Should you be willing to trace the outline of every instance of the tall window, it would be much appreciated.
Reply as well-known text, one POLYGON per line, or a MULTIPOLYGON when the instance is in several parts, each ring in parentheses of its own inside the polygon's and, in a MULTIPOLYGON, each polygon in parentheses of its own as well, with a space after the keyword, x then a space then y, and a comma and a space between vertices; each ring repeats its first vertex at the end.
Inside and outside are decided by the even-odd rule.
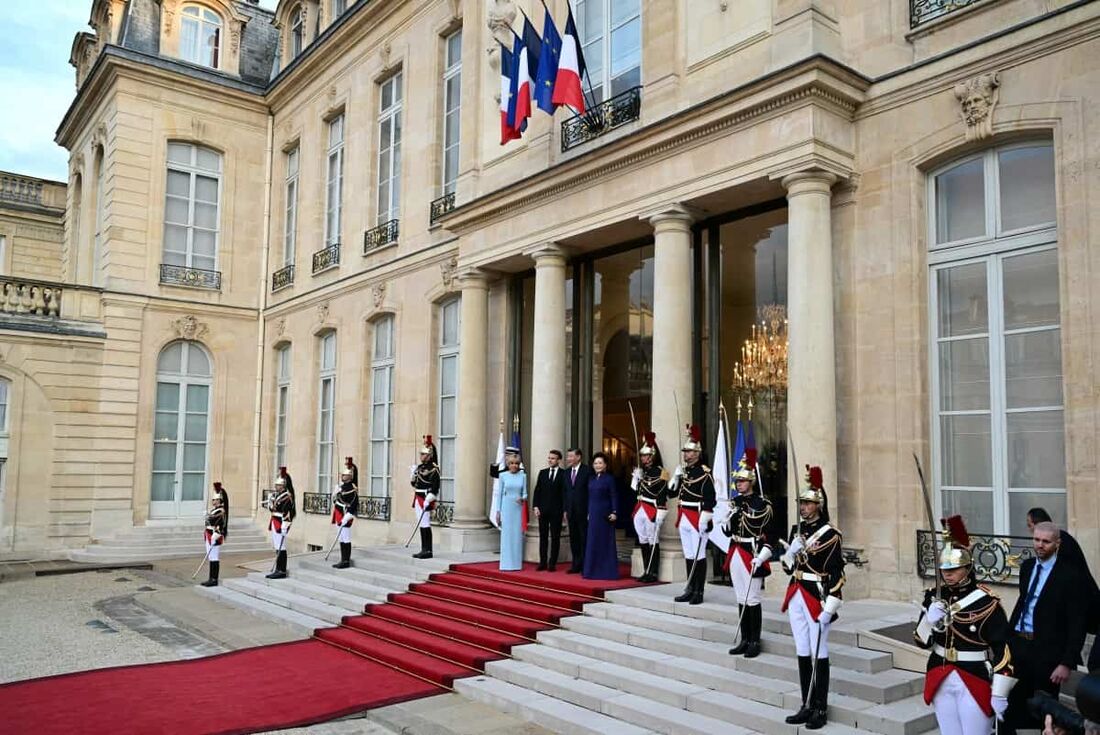
POLYGON ((303 7, 300 5, 292 11, 290 18, 289 45, 291 59, 296 58, 303 50, 305 43, 305 12, 303 7))
POLYGON ((443 76, 443 137, 442 194, 454 193, 458 172, 459 160, 461 85, 461 53, 462 33, 460 29, 445 39, 445 68, 443 76))
POLYGON ((1064 411, 1053 146, 1044 142, 1004 146, 954 163, 929 178, 932 249, 930 255, 933 352, 932 366, 935 425, 933 443, 937 483, 945 513, 961 513, 975 531, 1019 535, 1026 534, 1025 513, 1031 506, 1044 506, 1058 522, 1066 521, 1064 411))
POLYGON ((584 57, 593 88, 593 94, 599 102, 641 84, 640 64, 641 60, 641 0, 574 0, 574 9, 578 24, 584 57))
POLYGON ((218 14, 204 7, 194 5, 184 6, 181 12, 180 47, 180 57, 186 61, 213 68, 218 68, 222 25, 222 20, 218 14))
POLYGON ((5 235, 0 235, 0 275, 7 275, 6 261, 7 253, 7 244, 5 235))
POLYGON ((286 154, 285 209, 285 220, 283 266, 294 264, 296 243, 299 165, 299 148, 296 146, 286 154))
POLYGON ((334 421, 336 378, 336 332, 329 332, 319 339, 320 355, 318 430, 318 441, 317 492, 324 493, 330 492, 333 488, 334 446, 334 421))
POLYGON ((347 3, 346 4, 346 0, 332 0, 333 16, 333 20, 335 20, 341 15, 345 12, 347 3))
POLYGON ((9 430, 8 425, 8 408, 9 402, 10 382, 5 379, 0 379, 0 434, 7 434, 9 430))
POLYGON ((95 233, 93 245, 92 270, 92 279, 93 285, 102 285, 103 279, 101 272, 102 268, 102 259, 104 212, 104 150, 103 146, 97 146, 94 163, 95 167, 95 233))
POLYGON ((212 271, 216 269, 219 226, 219 209, 222 156, 215 151, 191 144, 174 142, 168 144, 167 179, 163 251, 163 263, 212 271))
POLYGON ((290 398, 291 366, 291 349, 289 345, 277 349, 276 366, 277 388, 275 442, 275 468, 286 466, 287 422, 290 398))
POLYGON ((340 234, 341 226, 344 141, 344 115, 340 114, 328 122, 328 139, 325 238, 326 245, 338 244, 341 240, 340 234))
POLYGON ((456 416, 458 391, 460 309, 461 303, 459 299, 453 299, 440 306, 440 332, 438 356, 439 366, 439 390, 438 423, 441 482, 441 499, 450 501, 454 499, 455 453, 457 430, 456 416))
POLYGON ((166 346, 159 355, 157 365, 150 514, 155 517, 202 516, 206 481, 208 422, 212 373, 210 357, 196 341, 176 341, 166 346))
POLYGON ((371 441, 370 464, 370 495, 375 496, 387 496, 391 477, 390 461, 391 457, 393 405, 394 399, 393 381, 395 361, 394 346, 394 317, 387 316, 375 321, 371 373, 371 441))
POLYGON ((377 223, 381 224, 398 217, 398 211, 400 191, 402 104, 402 73, 398 72, 380 85, 381 104, 379 114, 378 203, 377 223))

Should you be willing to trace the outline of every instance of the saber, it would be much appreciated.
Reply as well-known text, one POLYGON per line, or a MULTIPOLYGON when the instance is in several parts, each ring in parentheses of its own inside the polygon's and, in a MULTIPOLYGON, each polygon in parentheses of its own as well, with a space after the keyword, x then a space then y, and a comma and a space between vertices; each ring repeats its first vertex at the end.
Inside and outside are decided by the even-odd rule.
POLYGON ((427 511, 427 503, 425 502, 423 506, 417 522, 414 527, 413 532, 405 543, 404 547, 408 548, 420 527, 420 525, 423 519, 424 515, 427 511))
POLYGON ((193 581, 206 563, 209 557, 210 552, 214 546, 212 544, 207 550, 203 560, 195 571, 191 576, 191 578, 193 581))
POLYGON ((631 401, 628 400, 628 406, 630 413, 633 429, 635 441, 635 453, 637 454, 640 450, 639 434, 638 433, 634 410, 631 401))
POLYGON ((819 619, 817 621, 818 633, 812 666, 812 671, 810 684, 807 690, 807 695, 806 699, 803 703, 803 708, 809 702, 815 693, 817 681, 819 656, 821 643, 821 639, 824 633, 824 628, 819 619))
POLYGON ((324 557, 324 561, 327 561, 339 538, 341 530, 345 527, 339 524, 337 526, 337 531, 333 541, 329 548, 324 557))
MULTIPOLYGON (((679 407, 678 402, 678 398, 676 392, 673 392, 674 404, 677 417, 677 422, 680 427, 687 426, 681 422, 681 416, 679 407)), ((678 433, 680 430, 678 427, 678 433)))
POLYGON ((286 537, 289 533, 289 523, 287 523, 288 528, 285 533, 280 530, 280 541, 271 570, 272 574, 275 570, 277 565, 278 555, 284 548, 286 537))
MULTIPOLYGON (((936 540, 938 535, 936 531, 934 520, 934 515, 930 496, 923 473, 920 461, 914 451, 913 457, 920 482, 926 515, 930 531, 933 535, 932 541, 933 549, 933 566, 939 555, 936 540)), ((938 570, 934 572, 936 585, 935 588, 936 600, 940 599, 941 587, 941 578, 938 570)))
POLYGON ((797 498, 798 496, 798 475, 799 467, 797 460, 793 438, 788 424, 786 428, 791 455, 791 459, 794 469, 794 474, 796 493, 795 492, 796 504, 796 512, 798 516, 798 535, 802 537, 803 522, 801 514, 798 510, 797 498))
POLYGON ((740 641, 742 633, 741 628, 741 624, 744 612, 747 608, 747 599, 751 591, 752 573, 750 566, 750 575, 743 602, 739 607, 739 613, 736 625, 736 631, 733 643, 735 647, 740 641))

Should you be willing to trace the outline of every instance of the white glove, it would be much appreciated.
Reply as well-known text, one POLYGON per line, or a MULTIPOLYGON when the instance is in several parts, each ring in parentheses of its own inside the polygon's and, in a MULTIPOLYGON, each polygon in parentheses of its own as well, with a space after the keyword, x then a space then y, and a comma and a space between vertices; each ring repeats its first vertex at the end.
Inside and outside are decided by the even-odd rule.
POLYGON ((833 615, 829 612, 823 610, 820 614, 818 618, 818 622, 823 626, 827 625, 831 622, 833 615))
POLYGON ((701 511, 699 518, 699 530, 705 533, 713 518, 713 513, 709 511, 701 511))
POLYGON ((764 546, 753 559, 751 565, 752 572, 754 573, 765 563, 771 559, 772 555, 772 550, 769 546, 764 546))
POLYGON ((750 567, 750 574, 754 574, 759 569, 763 562, 757 557, 754 557, 751 562, 750 567))
POLYGON ((786 553, 785 556, 789 555, 792 559, 801 551, 805 548, 805 543, 801 536, 797 536, 790 544, 786 553))
POLYGON ((342 527, 350 527, 354 519, 354 515, 351 514, 347 512, 342 520, 342 527))
POLYGON ((214 532, 212 535, 212 544, 216 545, 223 537, 221 533, 214 532))
POLYGON ((991 698, 991 705, 996 717, 997 721, 1004 721, 1004 714, 1008 705, 1007 697, 994 695, 991 698))
POLYGON ((676 480, 683 475, 683 469, 681 465, 677 465, 674 471, 673 475, 673 479, 676 480))
POLYGON ((631 488, 632 490, 636 491, 640 482, 642 478, 642 472, 640 468, 635 468, 632 473, 631 488))
POLYGON ((429 505, 437 500, 437 496, 433 493, 430 492, 425 495, 425 505, 429 505))
POLYGON ((934 600, 929 606, 926 613, 926 618, 931 625, 935 625, 945 618, 947 615, 947 609, 945 604, 940 600, 934 600))
POLYGON ((410 477, 415 478, 417 474, 417 465, 413 465, 409 467, 410 471, 410 477))

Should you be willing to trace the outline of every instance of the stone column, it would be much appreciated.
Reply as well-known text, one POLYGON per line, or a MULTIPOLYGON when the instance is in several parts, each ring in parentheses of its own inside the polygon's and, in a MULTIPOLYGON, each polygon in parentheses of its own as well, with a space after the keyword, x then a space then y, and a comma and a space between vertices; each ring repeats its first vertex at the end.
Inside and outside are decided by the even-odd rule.
POLYGON ((543 467, 549 449, 565 450, 566 432, 566 407, 564 397, 566 370, 565 288, 566 274, 566 253, 557 245, 550 243, 538 247, 525 253, 535 260, 536 275, 535 280, 533 343, 533 369, 531 394, 531 456, 526 460, 530 472, 543 467))
POLYGON ((488 322, 488 281, 484 273, 475 268, 459 274, 459 285, 461 290, 459 380, 457 423, 455 498, 455 509, 452 527, 456 529, 482 529, 488 526, 486 502, 487 476, 486 405, 488 322))
MULTIPOLYGON (((651 397, 652 424, 666 464, 671 472, 678 462, 684 427, 692 419, 692 297, 693 293, 691 211, 678 203, 663 208, 647 217, 655 232, 655 253, 654 270, 657 274, 653 310, 653 363, 651 397)), ((686 576, 678 534, 674 526, 676 503, 671 503, 669 515, 661 529, 660 540, 662 547, 660 577, 662 581, 683 580, 686 576)))
MULTIPOLYGON (((787 175, 782 180, 789 204, 788 221, 788 380, 788 423, 800 466, 789 473, 790 481, 801 485, 805 464, 818 465, 822 468, 832 516, 837 517, 837 452, 833 274, 831 211, 831 187, 837 180, 835 175, 821 171, 808 171, 787 175)), ((791 492, 792 519, 798 516, 791 492)))

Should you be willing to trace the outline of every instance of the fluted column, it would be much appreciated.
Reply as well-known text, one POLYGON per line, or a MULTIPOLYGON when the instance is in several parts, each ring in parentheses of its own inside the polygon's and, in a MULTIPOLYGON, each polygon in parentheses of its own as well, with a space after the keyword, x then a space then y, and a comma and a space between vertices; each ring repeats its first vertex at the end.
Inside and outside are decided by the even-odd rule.
MULTIPOLYGON (((789 205, 788 218, 788 423, 799 463, 821 466, 833 516, 838 508, 837 495, 836 401, 831 200, 831 188, 837 179, 833 174, 821 170, 790 174, 782 179, 789 205)), ((789 474, 792 480, 801 484, 804 466, 789 474)))
POLYGON ((472 269, 459 274, 459 285, 461 289, 459 379, 457 418, 456 466, 454 527, 460 529, 484 528, 488 525, 486 503, 487 476, 486 471, 487 444, 486 439, 486 404, 488 321, 488 282, 484 272, 472 269))
POLYGON ((566 254, 558 245, 550 243, 538 247, 525 253, 535 260, 535 279, 532 386, 531 455, 526 462, 530 468, 543 467, 549 449, 558 449, 564 452, 566 437, 566 406, 563 395, 566 373, 566 306, 565 302, 566 254))
MULTIPOLYGON (((654 270, 656 277, 653 311, 653 362, 651 392, 652 427, 657 436, 664 460, 670 471, 679 461, 679 451, 685 422, 690 423, 693 399, 692 382, 692 238, 691 227, 693 216, 690 210, 676 203, 647 216, 654 229, 655 243, 654 270)), ((668 517, 660 530, 661 553, 660 576, 661 581, 676 581, 686 578, 679 538, 673 523, 676 514, 674 501, 668 517)))

